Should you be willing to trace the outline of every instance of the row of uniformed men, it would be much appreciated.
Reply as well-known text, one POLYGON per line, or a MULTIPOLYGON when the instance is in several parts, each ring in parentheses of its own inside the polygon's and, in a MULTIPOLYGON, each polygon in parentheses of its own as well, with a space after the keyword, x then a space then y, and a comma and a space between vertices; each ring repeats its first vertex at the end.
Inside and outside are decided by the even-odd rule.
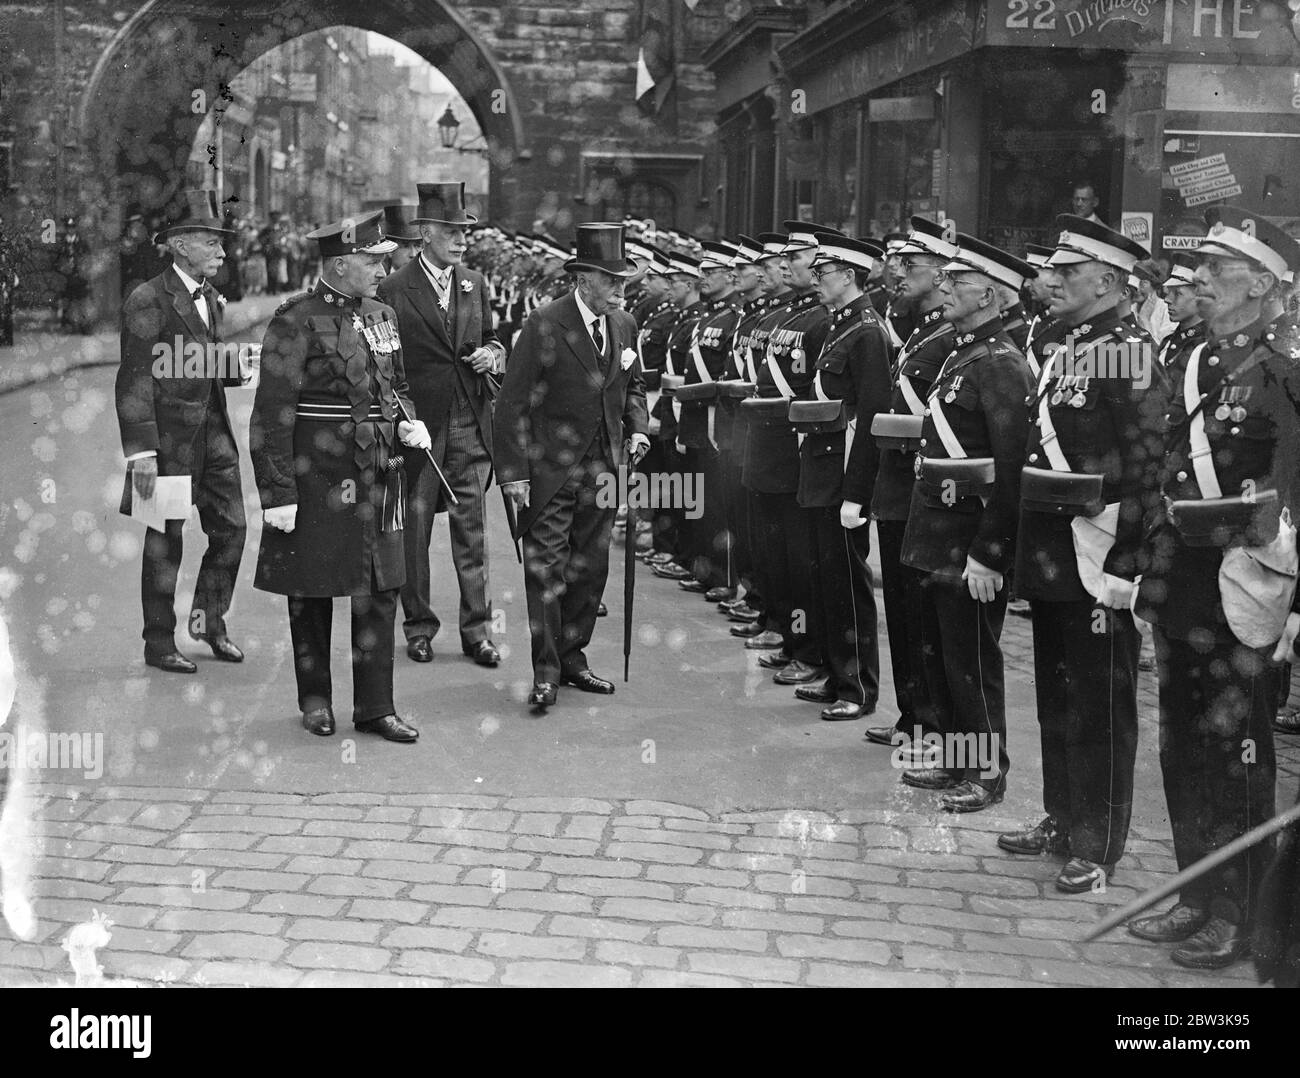
MULTIPOLYGON (((1031 249, 1027 261, 917 217, 908 236, 891 237, 894 288, 879 312, 869 291, 887 254, 882 244, 802 222, 786 222, 787 233, 706 244, 701 258, 630 247, 651 265, 635 310, 648 383, 661 372, 648 472, 702 478, 703 514, 691 520, 680 505, 658 515, 649 563, 656 573, 716 602, 775 677, 834 721, 871 715, 880 692, 867 520, 876 520, 898 724, 867 731, 874 742, 911 744, 906 784, 943 791, 944 809, 975 812, 1002 800, 1008 768, 1000 633, 1011 586, 1032 610, 1046 820, 998 839, 1009 853, 1067 855, 1056 886, 1074 894, 1103 886, 1124 851, 1132 805, 1139 634, 1133 612, 1154 623, 1161 685, 1161 759, 1180 868, 1272 815, 1274 780, 1271 721, 1281 688, 1278 669, 1300 625, 1291 594, 1277 595, 1263 629, 1234 627, 1218 582, 1225 547, 1256 545, 1279 533, 1277 513, 1291 502, 1297 454, 1285 450, 1297 426, 1295 400, 1265 387, 1295 382, 1296 330, 1282 319, 1282 303, 1300 248, 1281 231, 1225 208, 1197 255, 1197 268, 1176 266, 1165 284, 1176 329, 1158 347, 1133 319, 1125 289, 1145 249, 1103 225, 1066 215, 1056 247, 1031 249)), ((1132 926, 1143 939, 1182 942, 1174 957, 1185 966, 1220 967, 1238 957, 1266 850, 1237 857, 1183 892, 1174 911, 1132 926)))

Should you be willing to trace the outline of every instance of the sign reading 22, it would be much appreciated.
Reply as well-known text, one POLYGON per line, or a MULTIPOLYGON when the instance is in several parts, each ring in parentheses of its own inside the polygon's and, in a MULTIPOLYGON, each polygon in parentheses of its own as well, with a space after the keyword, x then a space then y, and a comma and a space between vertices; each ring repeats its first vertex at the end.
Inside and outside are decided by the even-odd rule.
POLYGON ((1005 26, 1010 29, 1052 30, 1056 28, 1056 0, 1033 0, 1032 6, 1030 0, 1009 0, 1009 13, 1006 18, 1005 26), (1029 14, 1031 5, 1035 13, 1031 25, 1029 14))

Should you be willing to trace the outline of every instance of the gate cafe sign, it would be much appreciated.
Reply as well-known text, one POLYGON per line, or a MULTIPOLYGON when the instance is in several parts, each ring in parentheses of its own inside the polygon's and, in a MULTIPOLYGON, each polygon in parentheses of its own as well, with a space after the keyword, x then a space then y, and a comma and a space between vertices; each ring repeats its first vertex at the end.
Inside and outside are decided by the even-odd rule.
POLYGON ((796 85, 805 90, 807 112, 814 113, 837 103, 863 97, 905 77, 927 70, 981 46, 1092 49, 1110 49, 1191 60, 1220 56, 1274 63, 1300 62, 1300 15, 1293 16, 1285 0, 952 0, 926 16, 916 16, 906 4, 889 23, 895 29, 859 45, 851 42, 837 61, 797 75, 796 85))

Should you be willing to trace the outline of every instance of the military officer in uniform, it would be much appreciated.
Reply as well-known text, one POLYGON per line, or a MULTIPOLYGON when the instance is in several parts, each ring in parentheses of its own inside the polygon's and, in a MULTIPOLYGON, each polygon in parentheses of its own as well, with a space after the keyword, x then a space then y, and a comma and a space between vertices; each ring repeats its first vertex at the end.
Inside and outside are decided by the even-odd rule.
MULTIPOLYGON (((669 474, 676 463, 675 426, 671 413, 671 398, 662 395, 661 378, 668 369, 668 340, 681 308, 673 294, 670 275, 673 268, 668 256, 655 249, 645 277, 656 280, 655 289, 662 292, 660 300, 647 311, 639 327, 637 340, 648 394, 647 401, 650 412, 651 447, 640 463, 639 469, 649 474, 669 474), (666 434, 663 427, 665 415, 669 420, 666 434)), ((672 562, 677 549, 677 517, 659 508, 652 517, 652 549, 641 559, 652 566, 672 562)))
POLYGON ((1171 267, 1169 276, 1164 283, 1165 298, 1174 329, 1161 344, 1158 357, 1160 365, 1171 383, 1176 385, 1191 351, 1205 340, 1206 324, 1199 312, 1195 286, 1195 269, 1175 262, 1171 267))
POLYGON ((1002 800, 1008 767, 1002 655, 999 642, 1007 599, 1006 577, 1012 567, 1031 379, 1027 363, 1003 329, 998 308, 998 285, 1018 290, 1032 269, 1019 258, 958 233, 958 253, 946 266, 944 316, 954 327, 953 349, 931 387, 917 464, 917 480, 902 549, 903 563, 928 574, 922 593, 928 632, 924 661, 928 686, 943 732, 962 736, 965 751, 940 760, 940 766, 905 770, 902 781, 921 788, 949 790, 940 803, 948 811, 973 813, 1002 800))
MULTIPOLYGON (((912 741, 918 729, 923 733, 940 733, 931 703, 924 670, 924 636, 922 590, 925 574, 902 562, 902 545, 915 483, 914 461, 920 434, 878 426, 879 435, 860 428, 858 437, 870 436, 879 442, 877 473, 869 506, 877 527, 892 676, 899 717, 896 724, 866 728, 867 739, 875 743, 892 746, 897 735, 912 741)), ((916 327, 896 358, 887 413, 893 417, 907 417, 913 427, 920 427, 930 387, 953 347, 954 330, 944 316, 943 267, 957 254, 957 246, 944 239, 944 229, 926 219, 913 216, 908 241, 900 250, 900 299, 915 312, 916 327)))
POLYGON ((1051 345, 1064 339, 1069 327, 1051 315, 1052 286, 1056 277, 1056 270, 1048 264, 1056 249, 1029 244, 1027 248, 1026 261, 1036 272, 1036 276, 1027 279, 1024 292, 1028 297, 1027 309, 1033 312, 1027 328, 1024 352, 1034 378, 1038 378, 1041 372, 1040 353, 1048 349, 1051 345))
MULTIPOLYGON (((1191 351, 1171 387, 1159 490, 1167 510, 1145 539, 1135 614, 1153 623, 1159 683, 1161 766, 1178 867, 1185 868, 1270 818, 1274 814, 1275 766, 1272 726, 1280 691, 1279 665, 1290 655, 1300 623, 1300 598, 1289 595, 1293 584, 1241 554, 1240 546, 1282 569, 1293 546, 1285 516, 1300 513, 1300 414, 1300 333, 1282 314, 1283 277, 1300 266, 1300 246, 1278 226, 1225 206, 1196 252, 1195 289, 1207 339, 1191 351)), ((1201 969, 1226 968, 1245 953, 1255 901, 1272 843, 1262 842, 1186 885, 1169 911, 1130 922, 1129 932, 1147 941, 1180 943, 1171 956, 1178 965, 1201 969)))
POLYGON ((431 440, 409 401, 394 311, 374 298, 385 273, 384 259, 397 245, 382 238, 381 211, 318 228, 307 237, 320 243, 323 273, 315 289, 280 305, 264 336, 260 378, 250 421, 250 448, 264 519, 255 583, 256 588, 287 596, 302 724, 309 732, 324 736, 335 733, 330 665, 330 636, 334 596, 350 596, 354 727, 394 741, 414 742, 419 732, 396 715, 393 700, 393 640, 397 593, 405 578, 403 546, 404 486, 399 443, 425 449, 431 440))
POLYGON ((796 697, 825 705, 820 716, 825 721, 854 720, 874 712, 879 694, 879 657, 876 607, 870 566, 870 528, 861 508, 871 503, 878 460, 877 448, 867 433, 873 416, 887 407, 892 387, 889 335, 862 288, 884 251, 877 244, 845 237, 821 236, 814 272, 818 294, 831 313, 826 339, 816 364, 811 395, 792 403, 789 415, 800 435, 800 473, 797 501, 812 517, 815 545, 811 552, 816 573, 829 675, 823 684, 796 687, 796 697))
POLYGON ((1136 690, 1140 637, 1129 608, 1142 532, 1143 475, 1159 448, 1153 446, 1162 396, 1150 391, 1154 356, 1148 342, 1117 315, 1116 302, 1134 263, 1148 255, 1143 247, 1102 225, 1063 214, 1055 254, 1052 314, 1070 328, 1064 343, 1043 354, 1043 370, 1029 403, 1030 421, 1015 564, 1015 592, 1031 603, 1037 708, 1042 750, 1045 818, 1032 829, 1000 835, 998 847, 1016 854, 1068 853, 1070 858, 1056 879, 1057 890, 1076 894, 1104 886, 1124 851, 1131 811, 1138 728, 1136 690))

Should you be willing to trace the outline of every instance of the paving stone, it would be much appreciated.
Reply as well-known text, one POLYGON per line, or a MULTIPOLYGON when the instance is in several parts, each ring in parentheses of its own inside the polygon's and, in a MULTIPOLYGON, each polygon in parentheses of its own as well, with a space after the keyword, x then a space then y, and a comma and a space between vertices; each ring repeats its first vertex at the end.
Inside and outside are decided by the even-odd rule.
POLYGON ((35 903, 38 917, 74 924, 90 920, 95 910, 107 917, 116 925, 139 928, 150 925, 159 912, 157 906, 135 906, 123 905, 118 902, 108 903, 92 903, 88 901, 51 898, 42 898, 35 903))
POLYGON ((276 987, 283 988, 292 987, 301 982, 302 976, 300 971, 285 968, 264 963, 227 961, 229 962, 207 962, 194 971, 190 978, 194 983, 218 986, 276 987))
POLYGON ((828 859, 855 859, 859 857, 858 848, 854 845, 814 841, 803 842, 793 839, 740 837, 735 840, 737 850, 746 853, 759 853, 828 859))
POLYGON ((284 957, 284 962, 291 966, 314 968, 328 968, 374 972, 386 967, 390 958, 390 952, 384 948, 316 941, 299 943, 284 957))
POLYGON ((779 821, 796 818, 830 823, 834 822, 834 817, 828 812, 816 810, 778 810, 733 811, 721 813, 719 818, 725 822, 731 822, 753 824, 779 821))
POLYGON ((497 908, 578 914, 594 912, 594 899, 575 894, 534 891, 515 891, 498 896, 496 903, 497 908))
POLYGON ((824 923, 822 918, 818 917, 759 910, 740 909, 724 911, 721 923, 727 928, 750 929, 766 931, 805 933, 821 933, 824 923))
POLYGON ((675 864, 697 864, 703 859, 704 851, 700 849, 663 844, 638 842, 634 843, 623 843, 613 842, 605 850, 606 855, 615 858, 639 861, 651 861, 675 864))
POLYGON ((275 805, 297 805, 306 803, 308 799, 305 795, 299 794, 257 791, 217 791, 211 798, 212 804, 275 805))
POLYGON ((767 936, 765 932, 752 930, 704 928, 691 925, 670 925, 659 929, 655 939, 660 945, 697 949, 713 949, 761 952, 767 950, 767 936))
POLYGON ((348 858, 373 859, 430 863, 436 860, 441 848, 434 845, 405 841, 381 840, 351 840, 347 844, 342 854, 348 858))
POLYGON ((901 922, 932 925, 950 929, 965 929, 973 931, 1001 935, 1009 934, 1011 930, 1010 922, 1004 919, 952 910, 944 910, 917 905, 900 909, 898 918, 901 922))
POLYGON ((469 886, 462 884, 445 885, 435 884, 425 884, 412 887, 409 896, 418 901, 438 905, 489 906, 498 892, 489 887, 469 886))
POLYGON ((858 885, 858 894, 862 900, 885 903, 895 903, 903 905, 918 904, 940 907, 955 910, 960 909, 962 904, 962 895, 953 892, 943 891, 932 891, 921 888, 883 885, 866 883, 858 885))
MULTIPOLYGON (((1130 969, 1114 967, 1094 967, 1081 964, 1032 958, 1027 960, 1027 975, 1031 980, 1058 985, 1104 988, 1108 989, 1131 988, 1155 988, 1160 984, 1156 977, 1148 973, 1130 969)), ((1213 985, 1213 980, 1209 980, 1207 987, 1213 985)))
POLYGON ((853 988, 945 988, 948 982, 940 975, 891 970, 872 969, 861 967, 833 965, 813 962, 809 964, 806 983, 811 987, 853 988))
POLYGON ((717 988, 742 987, 744 982, 727 977, 681 971, 659 970, 644 970, 638 982, 639 987, 652 988, 717 988))
POLYGON ((253 806, 250 813, 254 816, 275 817, 286 819, 296 819, 318 821, 338 820, 343 821, 363 821, 366 813, 359 807, 322 805, 281 805, 271 806, 253 806))
POLYGON ((286 855, 240 850, 191 850, 184 853, 183 864, 212 869, 230 868, 271 870, 279 868, 287 859, 286 855))
POLYGON ((222 911, 174 909, 162 912, 154 927, 168 931, 191 932, 255 932, 270 935, 277 935, 283 927, 284 917, 222 911))
POLYGON ((182 865, 165 866, 128 864, 119 868, 113 875, 110 882, 117 884, 136 883, 159 886, 166 885, 189 886, 209 875, 202 870, 182 865))
POLYGON ((854 885, 846 880, 806 875, 801 869, 787 875, 761 874, 756 877, 753 884, 763 891, 787 895, 800 894, 807 894, 841 898, 851 898, 857 893, 854 885))
POLYGON ((444 926, 529 933, 535 931, 543 918, 541 914, 527 912, 463 907, 443 907, 435 912, 430 922, 436 926, 444 926))
POLYGON ((315 970, 306 974, 296 985, 300 988, 345 988, 349 989, 364 988, 426 989, 446 987, 446 982, 436 978, 399 976, 391 974, 358 973, 350 971, 315 970))
POLYGON ((510 830, 515 818, 514 812, 483 810, 468 810, 452 808, 426 808, 419 811, 417 821, 420 826, 458 830, 499 832, 510 830))
POLYGON ((218 849, 247 850, 257 843, 260 836, 255 833, 217 832, 183 832, 170 838, 167 842, 168 846, 185 850, 203 850, 218 849))
POLYGON ((352 918, 416 924, 426 919, 430 909, 423 901, 390 900, 382 899, 357 899, 348 907, 347 916, 352 918))
POLYGON ((199 935, 183 949, 180 956, 190 959, 224 959, 275 962, 280 958, 287 946, 285 942, 265 935, 217 932, 199 935))
POLYGON ((311 804, 332 804, 370 806, 382 805, 388 799, 388 795, 372 792, 346 792, 317 795, 310 798, 311 804))
POLYGON ((218 874, 211 885, 220 888, 231 888, 245 890, 284 892, 298 890, 311 878, 305 874, 277 871, 229 870, 218 874))
MULTIPOLYGON (((801 843, 822 842, 856 844, 859 840, 859 828, 821 820, 810 821, 798 820, 756 822, 749 826, 749 831, 754 837, 765 838, 790 839, 801 843)), ((905 845, 905 841, 901 843, 876 843, 884 845, 905 845)))
POLYGON ((536 937, 525 935, 485 932, 479 938, 477 950, 484 955, 503 958, 535 958, 562 961, 581 961, 585 956, 587 945, 586 941, 573 937, 536 937))
POLYGON ((603 967, 582 965, 574 963, 537 961, 520 961, 509 964, 502 976, 501 984, 508 987, 589 987, 608 988, 629 987, 632 982, 632 975, 629 971, 615 967, 603 967))
POLYGON ((561 821, 561 816, 557 814, 531 813, 525 813, 520 815, 511 829, 517 834, 528 834, 552 837, 556 835, 561 821))
POLYGON ((38 878, 32 881, 29 893, 31 898, 44 896, 68 899, 82 899, 92 901, 102 901, 114 894, 112 887, 80 880, 66 879, 46 879, 38 878))
POLYGON ((903 962, 904 968, 921 970, 930 969, 947 970, 970 973, 983 973, 1014 977, 1021 976, 1023 971, 1022 963, 1015 958, 994 954, 968 952, 951 952, 919 944, 903 944, 903 962))
MULTIPOLYGON (((115 924, 110 927, 111 939, 107 949, 123 951, 163 954, 168 953, 180 943, 183 938, 181 933, 131 928, 115 924)), ((59 932, 60 942, 66 929, 60 926, 59 932)), ((108 953, 105 949, 101 954, 108 953)))
POLYGON ((128 824, 132 817, 148 806, 148 802, 125 800, 119 801, 97 802, 92 809, 81 818, 85 821, 90 823, 107 824, 128 824))
POLYGON ((106 847, 101 843, 82 842, 74 839, 41 840, 29 850, 31 855, 38 858, 43 856, 85 859, 94 858, 103 861, 126 861, 133 860, 145 863, 165 863, 172 851, 155 847, 146 847, 131 845, 114 845, 106 847))
POLYGON ((710 855, 708 862, 710 866, 720 869, 736 869, 749 872, 793 872, 796 866, 792 858, 771 854, 745 853, 730 853, 718 852, 710 855))
POLYGON ((332 942, 374 944, 384 927, 380 924, 337 919, 307 918, 296 918, 290 925, 285 934, 286 938, 292 940, 318 940, 332 942))
POLYGON ((887 918, 890 912, 880 903, 875 901, 847 900, 813 896, 790 896, 781 900, 785 911, 792 913, 806 913, 839 917, 853 917, 871 919, 887 918))
POLYGON ((782 956, 792 958, 812 958, 840 962, 860 962, 887 965, 892 957, 891 948, 885 943, 848 939, 826 939, 812 935, 780 935, 775 939, 777 950, 782 956))
POLYGON ((334 898, 298 893, 275 893, 261 897, 251 909, 252 913, 286 914, 297 916, 327 918, 336 916, 346 905, 345 898, 334 898))
POLYGON ((388 898, 392 898, 407 885, 401 881, 341 876, 323 876, 313 880, 306 886, 305 891, 317 894, 340 896, 388 898))
POLYGON ((131 887, 124 890, 117 896, 117 900, 126 904, 155 905, 160 907, 228 911, 240 909, 248 906, 251 896, 247 893, 226 889, 211 889, 196 891, 187 886, 161 886, 157 887, 131 887))
POLYGON ((418 830, 412 838, 415 842, 440 844, 450 846, 469 846, 481 848, 504 850, 510 845, 510 834, 503 832, 477 831, 455 828, 428 827, 418 830))
POLYGON ((387 799, 388 804, 400 806, 425 807, 444 807, 489 810, 498 807, 501 802, 501 798, 479 795, 460 795, 420 794, 418 795, 390 795, 387 799))
POLYGON ((557 882, 557 888, 562 891, 571 891, 586 895, 598 897, 639 897, 671 901, 674 897, 673 888, 666 884, 649 882, 638 879, 626 879, 606 877, 562 877, 557 882))
POLYGON ((686 956, 690 971, 726 975, 755 980, 765 980, 781 982, 796 982, 799 977, 799 963, 791 960, 762 956, 713 954, 709 953, 696 953, 686 956))
MULTIPOLYGON (((979 871, 983 865, 980 858, 943 851, 921 850, 873 849, 871 853, 871 864, 863 867, 887 870, 894 865, 914 870, 931 869, 943 871, 979 871)), ((837 874, 828 867, 818 867, 819 874, 830 875, 845 875, 844 871, 837 874)), ((810 863, 805 860, 804 865, 809 871, 813 870, 810 863)), ((879 882, 898 882, 898 873, 893 880, 882 880, 879 882)))
POLYGON ((523 812, 555 813, 563 815, 572 814, 589 814, 603 818, 613 813, 613 805, 608 802, 584 798, 521 797, 509 799, 502 807, 508 810, 523 812))
POLYGON ((311 875, 326 875, 337 877, 359 874, 365 862, 337 857, 302 856, 293 858, 282 867, 286 871, 311 875))
MULTIPOLYGON (((799 867, 810 877, 814 876, 856 880, 888 884, 900 883, 901 873, 896 869, 875 863, 867 864, 848 861, 829 861, 806 858, 799 861, 799 867)), ((873 863, 877 858, 878 853, 872 852, 873 863)), ((908 860, 912 863, 916 858, 912 856, 908 860)), ((976 867, 972 859, 971 867, 976 867)))
POLYGON ((415 821, 417 810, 411 807, 383 806, 379 806, 368 809, 364 814, 365 822, 406 824, 410 824, 415 821))
POLYGON ((730 824, 712 820, 704 821, 676 818, 666 818, 662 823, 665 828, 695 832, 709 832, 722 835, 744 835, 750 833, 750 826, 742 824, 730 824))
POLYGON ((642 872, 642 866, 636 862, 554 856, 540 858, 537 868, 546 873, 632 878, 642 872))
POLYGON ((764 910, 775 910, 777 900, 769 895, 752 893, 746 890, 727 888, 701 887, 691 887, 685 892, 684 900, 689 903, 709 904, 721 906, 731 909, 742 907, 764 910))
POLYGON ((469 931, 447 928, 439 928, 427 926, 400 926, 389 932, 383 939, 383 945, 390 948, 409 949, 431 949, 460 953, 468 946, 474 934, 469 931))
POLYGON ((596 840, 565 838, 554 838, 531 835, 520 835, 515 838, 511 844, 512 849, 542 854, 555 854, 579 857, 596 855, 599 851, 599 844, 596 840))
POLYGON ((480 867, 466 873, 462 882, 469 885, 486 886, 499 893, 515 890, 540 890, 548 887, 554 877, 548 873, 520 870, 511 870, 480 867))
POLYGON ((963 894, 985 893, 1008 897, 1038 898, 1039 894, 1038 885, 1027 880, 974 872, 960 873, 925 871, 926 872, 907 872, 907 884, 921 888, 937 888, 957 891, 963 894))
POLYGON ((832 922, 831 931, 840 936, 903 943, 919 943, 939 947, 952 948, 956 946, 954 933, 926 926, 913 924, 900 924, 881 920, 847 921, 832 922))
POLYGON ((495 965, 491 961, 425 950, 404 950, 394 959, 391 969, 393 973, 443 978, 452 983, 486 983, 496 975, 495 965))
MULTIPOLYGON (((994 935, 968 931, 962 933, 962 941, 965 948, 972 951, 985 951, 1071 961, 1079 961, 1079 950, 1069 942, 1062 940, 1047 940, 1018 937, 1005 934, 994 935)), ((1119 956, 1115 955, 1104 956, 1092 953, 1091 948, 1087 958, 1092 961, 1111 963, 1106 959, 1117 960, 1119 956)), ((1154 957, 1153 950, 1149 948, 1145 950, 1148 957, 1154 957)), ((1166 957, 1161 950, 1158 957, 1163 964, 1166 957)))
POLYGON ((682 903, 630 898, 609 898, 602 903, 599 912, 604 916, 613 918, 704 925, 712 923, 718 914, 713 907, 682 903))
POLYGON ((135 826, 166 831, 172 831, 184 825, 191 818, 192 810, 189 805, 174 803, 150 804, 139 812, 132 822, 135 826))
POLYGON ((564 825, 563 832, 564 837, 582 839, 597 840, 601 838, 608 822, 605 817, 589 816, 574 816, 564 825))
POLYGON ((121 978, 169 983, 181 980, 190 969, 192 963, 183 959, 152 954, 118 951, 114 952, 100 952, 100 961, 106 978, 121 978))
POLYGON ((889 809, 873 808, 859 809, 843 810, 835 813, 835 818, 840 822, 853 825, 867 823, 888 823, 897 817, 897 813, 889 809))
MULTIPOLYGON (((296 835, 292 837, 270 836, 264 839, 257 847, 259 851, 299 855, 334 856, 343 849, 344 839, 336 837, 311 837, 296 835)), ((362 856, 355 853, 347 856, 362 856)))
POLYGON ((650 926, 633 925, 597 918, 558 915, 552 918, 548 930, 553 935, 572 935, 590 938, 637 942, 647 939, 651 930, 650 926))
POLYGON ((744 888, 748 886, 751 878, 748 873, 737 870, 730 870, 701 867, 651 864, 646 867, 646 877, 651 880, 660 881, 671 884, 681 884, 728 888, 744 888))
POLYGON ((732 839, 728 836, 709 833, 678 831, 663 829, 637 828, 620 826, 616 820, 613 830, 613 840, 617 843, 663 843, 700 849, 723 851, 732 850, 732 839))
POLYGON ((462 872, 459 867, 452 865, 423 863, 414 861, 378 860, 367 862, 361 871, 362 876, 416 883, 433 883, 450 884, 455 882, 462 872))
MULTIPOLYGON (((299 833, 304 828, 304 821, 279 817, 259 817, 235 815, 212 815, 197 817, 189 822, 186 829, 192 833, 223 832, 260 834, 265 835, 285 835, 299 833)), ((322 822, 307 826, 327 826, 322 822)), ((315 832, 308 830, 307 834, 331 832, 315 832)), ((111 841, 131 841, 125 839, 111 841)))
POLYGON ((0 969, 10 966, 41 970, 68 970, 67 954, 60 946, 0 940, 0 969))
POLYGON ((602 940, 596 944, 595 955, 597 960, 609 964, 641 967, 648 966, 675 969, 679 963, 682 951, 678 949, 610 940, 602 940))
POLYGON ((303 834, 309 836, 330 836, 371 840, 383 839, 398 840, 406 839, 411 837, 412 828, 406 825, 357 822, 338 820, 308 820, 303 827, 303 834))
POLYGON ((1029 899, 974 894, 967 897, 967 906, 975 913, 1014 918, 1057 918, 1074 921, 1085 915, 1090 922, 1100 918, 1088 912, 1088 907, 1080 901, 1079 896, 1061 896, 1057 898, 1029 899))
POLYGON ((628 815, 669 816, 706 821, 710 818, 708 813, 694 807, 678 805, 668 802, 648 800, 634 800, 626 803, 624 810, 628 815))
POLYGON ((528 869, 537 858, 532 854, 498 850, 482 850, 455 847, 447 850, 440 859, 447 864, 465 866, 479 866, 500 867, 508 870, 528 869))
MULTIPOLYGON (((67 825, 76 828, 75 836, 79 841, 107 844, 119 843, 137 846, 150 846, 160 843, 166 835, 162 832, 146 828, 122 826, 106 824, 83 827, 79 825, 67 825)), ((212 830, 225 830, 225 828, 216 828, 212 830)))
MULTIPOLYGON (((660 817, 654 816, 617 816, 610 821, 613 827, 620 829, 627 828, 644 828, 657 829, 662 827, 662 821, 660 817)), ((701 827, 705 826, 701 821, 690 821, 701 827)))

